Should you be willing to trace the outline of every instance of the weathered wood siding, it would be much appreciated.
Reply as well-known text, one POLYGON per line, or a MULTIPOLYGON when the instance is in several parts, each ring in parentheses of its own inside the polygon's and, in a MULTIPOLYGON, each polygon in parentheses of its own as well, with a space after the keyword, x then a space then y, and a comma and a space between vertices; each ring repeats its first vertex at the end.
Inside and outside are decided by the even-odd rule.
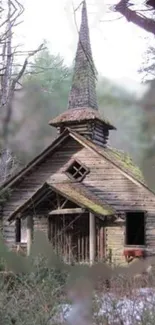
MULTIPOLYGON (((83 181, 84 184, 99 197, 115 208, 118 213, 123 213, 126 211, 135 211, 141 210, 147 212, 146 221, 146 247, 150 252, 155 250, 155 195, 148 191, 145 187, 138 185, 134 183, 128 178, 116 167, 111 163, 96 153, 88 149, 85 148, 78 153, 78 159, 86 165, 90 170, 90 172, 83 181)), ((120 250, 122 250, 122 244, 120 241, 120 250)))
POLYGON ((39 231, 43 231, 46 235, 48 238, 48 217, 46 216, 34 216, 33 221, 33 226, 34 232, 38 230, 39 231))
POLYGON ((124 239, 124 226, 116 225, 110 225, 106 227, 105 228, 105 257, 108 263, 117 264, 121 264, 121 265, 125 263, 125 259, 123 255, 124 239))
POLYGON ((11 248, 12 246, 15 242, 16 237, 15 226, 15 221, 12 222, 12 224, 9 223, 6 218, 4 219, 3 217, 3 223, 2 228, 4 239, 8 247, 11 248))
MULTIPOLYGON (((110 162, 92 150, 83 147, 73 139, 69 139, 54 153, 32 171, 28 173, 22 181, 15 187, 10 201, 6 205, 3 212, 3 231, 5 239, 9 241, 14 240, 14 222, 10 226, 6 221, 10 214, 35 193, 50 176, 50 181, 55 182, 61 182, 69 179, 65 173, 66 168, 70 165, 72 159, 76 158, 87 166, 90 170, 90 172, 83 181, 84 185, 99 197, 115 208, 120 213, 127 211, 142 210, 147 211, 146 226, 146 245, 149 250, 155 250, 155 196, 143 187, 134 183, 128 178, 116 167, 110 162)), ((122 240, 117 243, 118 250, 122 251, 122 240)))
POLYGON ((14 223, 8 224, 7 220, 10 214, 21 205, 27 201, 43 184, 50 176, 53 182, 60 182, 68 179, 67 175, 64 172, 69 165, 72 158, 77 155, 77 153, 81 150, 82 146, 75 141, 70 139, 63 144, 58 151, 54 153, 49 157, 41 164, 35 168, 25 176, 15 188, 13 188, 11 198, 5 206, 3 210, 3 220, 2 225, 4 238, 10 241, 14 241, 15 235, 15 228, 14 223))
MULTIPOLYGON (((91 121, 93 122, 87 121, 89 122, 72 124, 71 127, 73 131, 77 132, 82 135, 89 139, 93 140, 95 143, 101 146, 105 147, 109 136, 109 132, 107 127, 105 125, 103 128, 103 124, 101 122, 97 121, 91 121)), ((63 132, 65 128, 65 126, 63 127, 57 128, 59 134, 63 132)))
POLYGON ((98 122, 97 122, 95 123, 94 123, 93 127, 93 131, 92 138, 94 142, 98 145, 105 147, 106 146, 109 134, 108 128, 106 131, 106 126, 104 129, 102 123, 98 122))

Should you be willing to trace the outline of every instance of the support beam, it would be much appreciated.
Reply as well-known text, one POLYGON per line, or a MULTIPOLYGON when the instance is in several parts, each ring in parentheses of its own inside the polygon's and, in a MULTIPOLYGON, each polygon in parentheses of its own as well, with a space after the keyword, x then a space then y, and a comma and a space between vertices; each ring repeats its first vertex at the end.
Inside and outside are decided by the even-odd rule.
POLYGON ((30 254, 32 242, 33 236, 33 217, 29 215, 28 217, 27 215, 27 256, 31 255, 30 254))
POLYGON ((93 213, 89 212, 89 261, 91 265, 93 264, 95 260, 96 244, 96 236, 95 221, 95 217, 93 213))
POLYGON ((77 214, 82 213, 86 210, 85 209, 79 208, 67 208, 69 209, 65 208, 67 209, 61 209, 53 210, 49 212, 49 215, 57 215, 72 214, 77 214))

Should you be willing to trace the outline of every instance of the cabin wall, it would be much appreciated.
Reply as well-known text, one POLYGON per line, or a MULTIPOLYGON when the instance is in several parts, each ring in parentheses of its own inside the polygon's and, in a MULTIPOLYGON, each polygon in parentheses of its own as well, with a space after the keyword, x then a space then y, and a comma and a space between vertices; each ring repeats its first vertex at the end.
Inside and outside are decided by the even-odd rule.
MULTIPOLYGON (((102 125, 104 124, 98 121, 91 121, 93 122, 88 121, 84 123, 83 122, 74 124, 71 125, 71 129, 76 132, 86 137, 87 138, 92 140, 98 145, 105 147, 107 143, 109 135, 109 131, 106 125, 102 125)), ((57 128, 58 134, 60 134, 64 131, 65 127, 66 126, 62 126, 57 128)))
POLYGON ((106 128, 107 127, 103 128, 103 124, 99 122, 97 123, 98 122, 94 123, 94 125, 92 137, 93 142, 94 142, 98 145, 105 147, 106 147, 107 141, 108 141, 109 133, 108 129, 106 128))
POLYGON ((153 211, 148 211, 147 215, 146 216, 145 232, 146 234, 146 243, 148 250, 147 255, 151 255, 153 251, 154 254, 155 246, 155 212, 153 211))
MULTIPOLYGON (((72 130, 79 133, 84 136, 89 137, 91 137, 91 135, 93 131, 91 124, 88 122, 87 124, 86 122, 84 123, 81 122, 81 123, 72 124, 71 127, 72 130)), ((65 126, 62 127, 58 128, 57 129, 57 130, 59 134, 63 132, 65 130, 65 126)))
POLYGON ((6 220, 8 219, 3 219, 2 228, 3 236, 6 244, 9 248, 13 248, 12 247, 15 243, 16 233, 15 228, 16 230, 15 226, 15 222, 14 220, 11 224, 6 220))
POLYGON ((34 216, 33 219, 33 228, 34 232, 37 231, 43 231, 46 235, 48 238, 48 217, 46 216, 34 216))
POLYGON ((126 264, 125 258, 123 254, 124 240, 125 239, 124 237, 125 229, 123 224, 121 225, 112 224, 110 225, 105 227, 105 258, 109 264, 110 263, 120 265, 126 264))
POLYGON ((55 182, 59 182, 63 181, 68 180, 67 176, 64 172, 70 164, 71 159, 75 157, 82 148, 82 146, 72 139, 68 140, 70 141, 65 141, 58 150, 49 156, 43 163, 38 166, 35 166, 34 169, 29 172, 25 176, 15 187, 12 191, 11 197, 9 201, 8 201, 3 209, 2 216, 2 225, 3 233, 5 240, 13 240, 14 236, 14 223, 8 223, 7 220, 10 214, 21 205, 27 201, 43 184, 50 177, 51 181, 55 182))
POLYGON ((20 183, 16 185, 12 192, 11 198, 4 207, 3 214, 3 220, 2 224, 4 237, 7 241, 11 242, 13 240, 15 232, 14 223, 7 223, 7 219, 12 212, 25 202, 29 198, 50 178, 50 182, 60 182, 69 180, 68 176, 64 172, 70 164, 72 160, 77 159, 86 165, 90 170, 90 172, 83 181, 84 185, 95 194, 104 201, 115 208, 118 213, 123 213, 126 211, 142 210, 147 212, 146 223, 146 246, 150 251, 155 249, 155 196, 142 186, 135 183, 128 178, 116 167, 109 161, 99 155, 89 148, 85 148, 73 139, 70 139, 63 143, 59 149, 46 159, 43 163, 36 167, 24 177, 20 183))
POLYGON ((96 195, 101 199, 106 202, 110 205, 114 207, 119 214, 123 214, 128 211, 146 211, 146 221, 145 225, 146 241, 146 246, 148 253, 155 250, 155 198, 154 194, 135 182, 135 183, 129 178, 126 177, 123 172, 122 172, 109 161, 102 157, 98 153, 86 148, 82 148, 84 149, 77 153, 77 158, 89 168, 90 172, 83 181, 83 184, 96 195))

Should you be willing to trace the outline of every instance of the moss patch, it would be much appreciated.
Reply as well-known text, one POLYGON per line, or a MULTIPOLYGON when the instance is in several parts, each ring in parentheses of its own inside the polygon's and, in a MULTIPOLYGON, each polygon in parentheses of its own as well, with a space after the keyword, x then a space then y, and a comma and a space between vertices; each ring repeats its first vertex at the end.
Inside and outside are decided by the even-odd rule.
POLYGON ((82 207, 86 208, 90 210, 95 214, 100 215, 111 215, 115 213, 115 211, 112 207, 98 199, 95 195, 90 192, 84 185, 77 183, 62 183, 60 184, 52 184, 53 189, 58 191, 63 195, 69 199, 73 201, 82 207))
POLYGON ((135 164, 134 163, 132 159, 129 155, 130 154, 125 153, 122 151, 115 149, 109 149, 111 154, 121 163, 124 168, 125 168, 130 172, 131 172, 136 179, 144 183, 145 182, 144 177, 142 173, 142 172, 139 167, 135 164))

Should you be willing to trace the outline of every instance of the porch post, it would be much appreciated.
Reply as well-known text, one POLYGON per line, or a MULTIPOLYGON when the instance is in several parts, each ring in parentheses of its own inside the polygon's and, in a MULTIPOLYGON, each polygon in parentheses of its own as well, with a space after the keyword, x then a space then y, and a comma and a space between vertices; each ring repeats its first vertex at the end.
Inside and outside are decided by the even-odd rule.
POLYGON ((93 213, 89 212, 89 260, 90 264, 93 264, 95 260, 95 256, 96 244, 96 239, 95 222, 95 217, 93 213))
POLYGON ((32 242, 33 236, 33 217, 29 215, 28 217, 27 215, 27 256, 31 255, 30 254, 32 242))

